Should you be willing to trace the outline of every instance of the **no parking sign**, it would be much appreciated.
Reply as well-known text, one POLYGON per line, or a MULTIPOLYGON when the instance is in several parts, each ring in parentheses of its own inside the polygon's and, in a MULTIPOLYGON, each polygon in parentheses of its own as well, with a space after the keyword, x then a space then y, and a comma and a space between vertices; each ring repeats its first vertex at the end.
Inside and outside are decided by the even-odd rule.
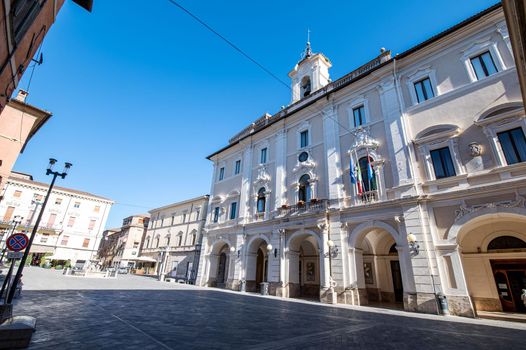
POLYGON ((27 247, 29 241, 28 236, 22 233, 15 233, 7 238, 6 244, 8 249, 15 252, 18 252, 22 250, 27 247))

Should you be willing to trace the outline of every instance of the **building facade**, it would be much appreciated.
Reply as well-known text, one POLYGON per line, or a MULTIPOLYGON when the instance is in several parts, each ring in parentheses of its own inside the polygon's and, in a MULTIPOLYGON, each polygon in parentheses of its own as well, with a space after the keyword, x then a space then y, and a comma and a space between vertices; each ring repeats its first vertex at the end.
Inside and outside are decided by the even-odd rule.
POLYGON ((11 171, 20 153, 22 153, 29 141, 33 136, 47 121, 51 117, 51 113, 25 103, 27 92, 20 90, 16 98, 12 99, 3 110, 0 114, 0 202, 2 199, 2 191, 11 173, 11 171))
POLYGON ((158 275, 162 278, 167 277, 185 281, 194 284, 196 278, 201 248, 202 232, 207 215, 207 209, 209 196, 205 195, 188 200, 172 204, 151 210, 149 226, 142 244, 141 256, 145 262, 145 273, 158 275), (146 263, 148 258, 154 261, 150 264, 146 263))
POLYGON ((107 267, 134 269, 139 261, 139 253, 141 246, 149 221, 149 215, 141 214, 127 217, 124 220, 121 228, 106 230, 103 233, 101 243, 98 250, 99 262, 102 268, 109 268, 107 267))
POLYGON ((237 289, 245 282, 247 291, 257 291, 261 282, 269 282, 271 294, 286 297, 315 297, 322 301, 360 305, 393 303, 412 311, 435 313, 439 311, 437 295, 447 296, 450 314, 472 316, 478 311, 526 311, 520 299, 520 288, 526 288, 526 138, 525 113, 504 15, 500 3, 396 56, 382 49, 379 56, 334 82, 329 79, 330 60, 322 53, 313 53, 308 42, 303 58, 289 74, 292 86, 292 103, 273 115, 264 115, 231 139, 227 146, 209 156, 214 166, 207 222, 198 278, 198 285, 237 289))
MULTIPOLYGON (((55 186, 50 196, 36 235, 31 248, 31 264, 36 265, 41 264, 43 260, 52 261, 58 265, 62 265, 68 261, 73 265, 80 267, 86 267, 95 262, 97 257, 97 251, 102 235, 113 201, 86 192, 55 186)), ((14 216, 21 216, 21 223, 14 229, 18 232, 25 232, 30 234, 34 226, 49 185, 34 181, 30 175, 13 173, 7 182, 4 194, 4 199, 0 204, 0 227, 6 232, 12 229, 14 216)))
MULTIPOLYGON (((0 8, 1 27, 0 35, 0 113, 4 109, 21 79, 23 74, 37 52, 45 36, 55 21, 57 15, 66 0, 54 0, 50 1, 40 0, 5 0, 0 8)), ((92 7, 92 0, 73 0, 79 5, 90 12, 92 7)))

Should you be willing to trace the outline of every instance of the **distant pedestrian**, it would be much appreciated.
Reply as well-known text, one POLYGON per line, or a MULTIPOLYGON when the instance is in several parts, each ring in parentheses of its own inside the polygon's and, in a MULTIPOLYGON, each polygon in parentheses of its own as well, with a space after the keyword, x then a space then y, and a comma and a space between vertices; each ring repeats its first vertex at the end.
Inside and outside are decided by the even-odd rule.
POLYGON ((526 289, 522 289, 521 299, 523 302, 523 303, 525 306, 526 308, 526 289))

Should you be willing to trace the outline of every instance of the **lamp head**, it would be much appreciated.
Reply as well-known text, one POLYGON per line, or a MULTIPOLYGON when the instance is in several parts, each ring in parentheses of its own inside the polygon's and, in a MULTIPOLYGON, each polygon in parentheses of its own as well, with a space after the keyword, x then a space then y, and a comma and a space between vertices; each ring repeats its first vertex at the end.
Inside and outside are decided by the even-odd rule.
POLYGON ((409 233, 407 236, 407 239, 408 243, 415 243, 417 241, 416 237, 413 233, 409 233))
POLYGON ((49 161, 48 168, 46 168, 50 171, 52 170, 57 161, 56 159, 52 158, 50 158, 49 161))
POLYGON ((68 173, 70 168, 72 167, 72 163, 66 162, 65 163, 64 169, 63 173, 67 174, 68 173))
POLYGON ((266 248, 267 249, 267 253, 268 252, 272 251, 273 247, 270 243, 269 243, 266 248))
POLYGON ((334 247, 335 244, 334 241, 330 240, 328 240, 327 243, 330 248, 334 247))
POLYGON ((233 253, 236 251, 236 248, 232 246, 231 248, 230 246, 230 252, 233 253))

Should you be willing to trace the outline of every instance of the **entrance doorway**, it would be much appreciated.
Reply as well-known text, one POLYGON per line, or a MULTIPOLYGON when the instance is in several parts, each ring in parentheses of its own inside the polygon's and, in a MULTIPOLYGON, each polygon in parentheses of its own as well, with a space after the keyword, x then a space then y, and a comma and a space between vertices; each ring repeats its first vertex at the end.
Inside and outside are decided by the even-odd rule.
POLYGON ((246 254, 246 290, 249 292, 260 292, 260 283, 268 281, 268 256, 267 249, 268 242, 262 238, 256 238, 249 244, 246 254))
POLYGON ((289 266, 288 283, 288 291, 289 297, 316 299, 320 299, 320 259, 318 242, 314 236, 309 234, 306 234, 297 236, 289 242, 288 262, 289 266))
POLYGON ((403 292, 402 277, 400 268, 400 264, 398 260, 393 260, 390 262, 391 266, 391 270, 393 285, 395 300, 395 302, 398 302, 403 303, 403 292))
POLYGON ((216 280, 217 282, 217 286, 223 288, 225 283, 226 267, 226 263, 227 259, 226 254, 224 252, 220 254, 219 258, 217 276, 216 280))
POLYGON ((526 260, 506 261, 491 260, 491 264, 499 297, 504 312, 515 312, 526 313, 526 308, 521 298, 522 290, 526 288, 526 260))

